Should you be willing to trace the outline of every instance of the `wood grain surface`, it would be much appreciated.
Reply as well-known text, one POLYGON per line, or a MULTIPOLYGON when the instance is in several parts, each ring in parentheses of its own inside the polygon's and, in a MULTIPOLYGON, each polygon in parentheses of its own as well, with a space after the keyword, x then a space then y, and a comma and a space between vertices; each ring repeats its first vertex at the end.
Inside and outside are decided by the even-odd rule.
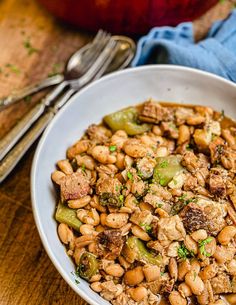
MULTIPOLYGON (((36 143, 26 155, 13 172, 0 187, 0 305, 41 305, 62 304, 79 305, 86 304, 64 281, 51 263, 43 248, 34 223, 31 207, 30 192, 30 169, 33 156, 36 147, 36 143)), ((39 80, 51 73, 62 71, 66 61, 71 54, 91 39, 91 35, 82 32, 62 25, 50 15, 34 0, 1 0, 0 6, 0 96, 5 96, 13 90, 39 80)), ((0 113, 0 138, 4 135, 17 121, 23 114, 27 112, 41 96, 37 96, 31 100, 23 101, 5 110, 0 113)), ((233 6, 230 1, 224 1, 194 23, 195 35, 197 40, 201 39, 205 34, 213 20, 226 17, 233 6)))

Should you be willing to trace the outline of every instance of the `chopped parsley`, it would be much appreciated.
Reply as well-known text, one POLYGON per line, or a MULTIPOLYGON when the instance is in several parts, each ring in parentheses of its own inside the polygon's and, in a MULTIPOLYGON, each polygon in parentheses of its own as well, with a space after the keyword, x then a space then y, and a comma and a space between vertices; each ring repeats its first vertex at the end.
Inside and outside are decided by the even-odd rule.
POLYGON ((81 168, 83 172, 85 172, 86 168, 84 164, 82 164, 81 168))
POLYGON ((8 63, 8 64, 5 65, 6 67, 10 69, 13 73, 18 74, 22 73, 21 72, 21 71, 16 65, 8 63))
POLYGON ((225 117, 225 113, 223 109, 221 111, 221 118, 224 118, 225 117))
POLYGON ((77 270, 75 271, 71 271, 71 274, 75 277, 74 280, 77 285, 81 283, 80 282, 78 279, 79 275, 79 271, 77 270))
POLYGON ((39 52, 39 50, 32 46, 32 45, 29 38, 27 38, 23 43, 24 48, 28 51, 28 55, 32 55, 34 53, 39 52))
POLYGON ((164 272, 160 272, 160 275, 163 276, 164 274, 164 272))
POLYGON ((119 195, 119 201, 123 203, 124 199, 124 195, 119 195))
POLYGON ((160 165, 161 168, 164 168, 168 167, 169 164, 167 160, 165 160, 161 162, 160 165))
POLYGON ((150 233, 152 231, 152 227, 151 226, 144 223, 140 223, 140 226, 148 233, 150 233))
POLYGON ((200 252, 202 255, 209 257, 211 256, 211 253, 208 253, 205 248, 205 245, 211 242, 212 241, 212 237, 208 237, 207 239, 199 241, 198 244, 200 252))
POLYGON ((178 253, 179 258, 184 259, 190 258, 194 257, 194 255, 193 251, 189 251, 185 246, 183 243, 178 249, 177 251, 178 253))
POLYGON ((162 208, 163 204, 162 203, 158 203, 157 206, 158 208, 162 208))
POLYGON ((188 144, 185 146, 186 150, 191 150, 190 144, 188 144))
POLYGON ((161 186, 165 186, 166 184, 166 179, 165 178, 161 178, 159 179, 159 183, 161 186))
POLYGON ((133 176, 131 172, 127 172, 127 176, 129 180, 133 181, 133 179, 134 181, 133 176))
POLYGON ((109 148, 110 152, 113 152, 117 150, 117 146, 115 145, 111 145, 109 148))
POLYGON ((218 154, 222 154, 224 150, 224 147, 221 145, 217 145, 216 150, 218 154))
POLYGON ((183 195, 179 197, 179 201, 180 201, 185 205, 189 204, 191 202, 196 202, 197 199, 195 198, 190 198, 186 199, 187 195, 188 194, 183 194, 183 195))
POLYGON ((141 179, 143 177, 143 173, 139 170, 138 170, 137 174, 141 179))

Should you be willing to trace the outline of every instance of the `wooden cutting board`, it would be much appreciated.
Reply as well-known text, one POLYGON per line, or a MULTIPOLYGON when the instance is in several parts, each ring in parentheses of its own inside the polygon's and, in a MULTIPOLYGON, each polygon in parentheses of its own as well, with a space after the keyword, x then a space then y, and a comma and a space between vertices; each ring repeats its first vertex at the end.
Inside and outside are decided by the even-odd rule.
MULTIPOLYGON (((34 305, 73 304, 79 305, 86 304, 66 283, 61 277, 50 261, 44 250, 35 226, 31 209, 30 190, 30 168, 36 145, 34 145, 8 178, 0 187, 0 305, 21 305, 30 304, 34 305)), ((40 80, 48 75, 62 71, 66 61, 71 54, 91 39, 91 35, 85 33, 63 25, 57 21, 50 15, 34 0, 1 0, 0 6, 0 97, 7 95, 13 90, 40 80)), ((0 113, 0 138, 12 127, 23 114, 27 112, 41 96, 23 101, 5 110, 0 113)), ((226 0, 223 4, 219 4, 203 17, 194 23, 196 40, 202 38, 205 34, 214 19, 226 17, 233 5, 226 0)))

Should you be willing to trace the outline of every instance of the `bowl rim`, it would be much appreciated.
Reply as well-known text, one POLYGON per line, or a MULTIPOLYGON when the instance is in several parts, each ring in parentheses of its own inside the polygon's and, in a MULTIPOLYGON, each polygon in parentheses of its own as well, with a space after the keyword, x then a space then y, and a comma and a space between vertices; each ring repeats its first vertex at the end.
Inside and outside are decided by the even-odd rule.
MULTIPOLYGON (((42 243, 45 250, 51 261, 55 267, 62 277, 66 282, 79 296, 92 305, 99 305, 98 302, 91 301, 89 295, 73 282, 69 277, 57 260, 46 237, 41 220, 37 211, 37 200, 35 191, 36 179, 36 175, 40 153, 46 139, 51 130, 55 120, 63 114, 63 110, 60 110, 54 117, 44 132, 38 144, 35 152, 31 169, 31 181, 30 185, 31 193, 31 202, 33 215, 36 226, 42 243)), ((231 81, 217 75, 204 71, 193 68, 183 66, 171 65, 147 65, 145 66, 135 67, 131 67, 124 70, 114 72, 109 74, 105 76, 100 79, 93 82, 82 89, 73 96, 72 96, 63 109, 67 109, 78 97, 93 86, 97 84, 114 78, 120 75, 132 73, 136 71, 161 70, 169 70, 171 71, 176 70, 180 72, 186 72, 206 76, 217 81, 219 81, 231 86, 236 90, 236 84, 231 81)))

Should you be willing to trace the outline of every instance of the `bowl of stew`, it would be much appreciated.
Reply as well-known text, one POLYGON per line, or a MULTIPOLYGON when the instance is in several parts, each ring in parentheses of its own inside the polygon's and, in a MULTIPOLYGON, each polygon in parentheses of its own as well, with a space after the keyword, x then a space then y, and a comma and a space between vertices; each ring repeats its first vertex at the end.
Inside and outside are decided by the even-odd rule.
POLYGON ((31 187, 33 211, 37 227, 44 246, 52 262, 68 284, 83 298, 91 304, 132 304, 136 305, 153 304, 171 305, 202 304, 216 305, 236 304, 236 194, 235 180, 236 160, 236 109, 235 105, 236 91, 235 84, 208 73, 184 67, 159 65, 134 68, 111 74, 95 82, 76 94, 56 116, 41 138, 33 161, 31 187))

